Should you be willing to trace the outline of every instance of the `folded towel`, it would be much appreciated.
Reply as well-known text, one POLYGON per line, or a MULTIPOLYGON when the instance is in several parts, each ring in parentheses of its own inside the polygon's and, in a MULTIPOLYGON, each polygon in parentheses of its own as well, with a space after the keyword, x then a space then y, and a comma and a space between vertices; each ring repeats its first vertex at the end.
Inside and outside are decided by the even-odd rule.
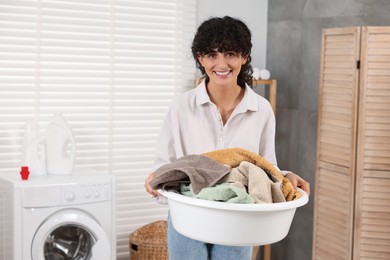
POLYGON ((149 184, 153 189, 162 188, 166 190, 174 190, 179 191, 181 182, 189 180, 192 184, 195 195, 203 188, 213 186, 223 177, 230 172, 230 168, 217 162, 217 161, 202 155, 188 155, 180 158, 171 163, 163 165, 155 171, 155 177, 149 184))
POLYGON ((301 195, 294 187, 289 179, 284 176, 269 162, 261 156, 253 152, 244 149, 238 148, 228 148, 226 149, 218 150, 202 154, 222 164, 224 164, 234 168, 240 165, 241 162, 246 161, 252 163, 256 165, 282 182, 282 191, 286 201, 290 201, 301 197, 301 195))

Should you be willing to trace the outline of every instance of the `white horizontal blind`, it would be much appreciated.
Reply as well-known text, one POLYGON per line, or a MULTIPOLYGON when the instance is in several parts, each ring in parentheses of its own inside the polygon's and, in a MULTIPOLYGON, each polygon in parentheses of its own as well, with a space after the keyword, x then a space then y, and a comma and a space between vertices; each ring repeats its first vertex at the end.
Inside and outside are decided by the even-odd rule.
POLYGON ((196 1, 190 0, 56 0, 6 0, 0 2, 0 175, 10 172, 19 173, 23 134, 26 121, 34 116, 38 118, 42 134, 54 113, 62 113, 71 127, 76 141, 76 168, 91 168, 115 174, 117 178, 117 259, 128 259, 128 237, 131 232, 142 225, 166 217, 166 207, 158 206, 145 192, 143 183, 152 163, 156 141, 167 106, 175 95, 193 87, 195 69, 190 50, 190 44, 194 33, 196 1))

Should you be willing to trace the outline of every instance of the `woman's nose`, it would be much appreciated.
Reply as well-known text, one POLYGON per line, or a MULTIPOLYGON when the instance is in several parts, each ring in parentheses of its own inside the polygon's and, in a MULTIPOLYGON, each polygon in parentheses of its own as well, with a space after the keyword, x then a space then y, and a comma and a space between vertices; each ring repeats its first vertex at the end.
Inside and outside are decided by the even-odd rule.
POLYGON ((227 63, 228 63, 226 58, 224 54, 223 56, 223 53, 218 53, 216 60, 216 65, 217 65, 221 67, 227 67, 227 63))

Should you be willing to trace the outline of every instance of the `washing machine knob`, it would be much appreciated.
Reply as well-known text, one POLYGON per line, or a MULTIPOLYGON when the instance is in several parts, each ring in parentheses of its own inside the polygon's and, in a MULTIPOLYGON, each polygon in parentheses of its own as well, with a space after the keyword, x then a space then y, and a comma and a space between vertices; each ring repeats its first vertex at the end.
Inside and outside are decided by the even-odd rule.
POLYGON ((73 201, 75 199, 75 195, 71 192, 66 192, 64 195, 65 200, 71 202, 69 201, 73 201))

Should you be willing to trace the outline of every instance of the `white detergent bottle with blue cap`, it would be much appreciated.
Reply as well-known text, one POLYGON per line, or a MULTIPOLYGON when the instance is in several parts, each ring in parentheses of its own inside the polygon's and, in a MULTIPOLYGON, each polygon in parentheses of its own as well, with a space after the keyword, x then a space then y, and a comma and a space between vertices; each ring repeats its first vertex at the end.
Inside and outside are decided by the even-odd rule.
POLYGON ((75 142, 73 134, 68 124, 62 114, 59 113, 54 115, 54 116, 48 125, 45 134, 46 156, 46 166, 47 174, 56 175, 69 175, 73 173, 73 170, 75 158, 75 142))
POLYGON ((45 149, 44 140, 43 135, 40 135, 39 131, 38 122, 36 118, 27 121, 25 130, 24 135, 23 142, 22 155, 21 166, 27 166, 30 172, 30 176, 35 176, 46 175, 45 154, 44 147, 45 149))

